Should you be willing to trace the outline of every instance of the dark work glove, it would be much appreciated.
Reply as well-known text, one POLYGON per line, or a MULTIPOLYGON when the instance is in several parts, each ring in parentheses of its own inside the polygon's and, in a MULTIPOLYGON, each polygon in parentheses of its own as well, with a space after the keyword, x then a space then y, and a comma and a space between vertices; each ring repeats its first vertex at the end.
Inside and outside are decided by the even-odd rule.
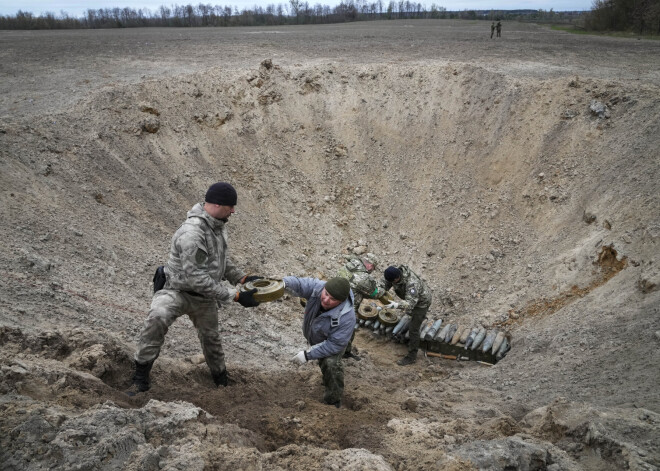
POLYGON ((262 276, 251 275, 245 277, 244 283, 246 283, 260 279, 264 279, 263 278, 262 276))
POLYGON ((254 299, 254 293, 258 292, 255 287, 254 289, 247 291, 240 291, 238 295, 236 302, 240 303, 244 307, 255 307, 261 304, 254 299))

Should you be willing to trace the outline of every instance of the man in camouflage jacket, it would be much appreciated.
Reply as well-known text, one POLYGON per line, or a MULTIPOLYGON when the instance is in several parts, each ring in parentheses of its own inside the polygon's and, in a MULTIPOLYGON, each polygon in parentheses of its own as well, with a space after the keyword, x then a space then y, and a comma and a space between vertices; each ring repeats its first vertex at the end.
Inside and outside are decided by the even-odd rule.
POLYGON ((204 356, 216 385, 227 386, 228 378, 218 327, 218 303, 234 301, 246 307, 253 307, 258 305, 253 296, 256 289, 246 292, 239 292, 232 286, 260 278, 256 276, 248 276, 231 262, 228 252, 226 224, 237 202, 236 190, 228 183, 219 182, 212 185, 207 191, 204 204, 198 203, 188 212, 186 221, 181 225, 172 238, 169 258, 164 270, 165 280, 163 286, 158 286, 154 277, 154 293, 150 310, 139 339, 138 349, 135 355, 135 372, 132 389, 126 392, 130 395, 150 389, 149 375, 152 365, 158 356, 168 329, 177 318, 184 314, 189 316, 197 330, 204 356), (222 280, 228 280, 232 287, 224 285, 222 280))
MULTIPOLYGON (((374 299, 382 296, 385 292, 376 279, 371 274, 378 264, 378 258, 372 253, 366 253, 362 259, 354 255, 345 255, 346 262, 342 268, 338 271, 337 276, 347 279, 354 294, 354 310, 357 312, 361 303, 365 297, 374 299)), ((360 357, 356 355, 352 352, 352 344, 355 335, 354 331, 344 353, 344 358, 353 358, 359 361, 360 357)))
POLYGON ((408 354, 396 363, 402 366, 408 365, 415 362, 420 342, 420 327, 425 318, 432 301, 432 294, 430 289, 425 282, 406 265, 401 265, 397 267, 393 266, 388 267, 384 273, 384 289, 388 290, 393 287, 396 295, 403 300, 400 302, 392 302, 385 307, 402 309, 411 315, 411 320, 409 325, 410 339, 408 346, 408 354))

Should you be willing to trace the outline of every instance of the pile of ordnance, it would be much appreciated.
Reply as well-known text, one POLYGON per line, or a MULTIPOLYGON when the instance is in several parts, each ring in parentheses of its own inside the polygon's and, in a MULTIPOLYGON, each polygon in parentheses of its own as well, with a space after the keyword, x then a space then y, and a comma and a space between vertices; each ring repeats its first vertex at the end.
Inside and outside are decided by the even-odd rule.
MULTIPOLYGON (((480 361, 493 364, 502 359, 511 348, 511 336, 505 332, 479 326, 473 327, 450 322, 446 322, 442 319, 431 319, 423 322, 420 328, 420 348, 424 350, 430 355, 436 354, 445 358, 480 361)), ((381 335, 401 343, 406 343, 410 337, 409 325, 412 317, 397 310, 384 308, 372 300, 365 300, 358 309, 356 328, 370 329, 374 334, 381 335)))

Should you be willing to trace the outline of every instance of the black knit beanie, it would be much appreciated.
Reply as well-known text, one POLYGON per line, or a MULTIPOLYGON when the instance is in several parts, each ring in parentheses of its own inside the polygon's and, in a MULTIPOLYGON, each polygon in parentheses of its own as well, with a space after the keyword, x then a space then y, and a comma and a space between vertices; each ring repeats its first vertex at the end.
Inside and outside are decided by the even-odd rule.
POLYGON ((396 280, 397 278, 401 277, 401 272, 397 267, 393 266, 389 266, 384 272, 384 276, 387 281, 392 282, 396 280))
POLYGON ((350 290, 350 285, 348 280, 344 278, 340 277, 336 277, 331 279, 326 282, 325 287, 326 291, 335 299, 342 302, 348 298, 350 290))
POLYGON ((205 202, 226 206, 235 206, 237 202, 237 193, 233 186, 226 182, 217 182, 210 186, 206 193, 205 202))

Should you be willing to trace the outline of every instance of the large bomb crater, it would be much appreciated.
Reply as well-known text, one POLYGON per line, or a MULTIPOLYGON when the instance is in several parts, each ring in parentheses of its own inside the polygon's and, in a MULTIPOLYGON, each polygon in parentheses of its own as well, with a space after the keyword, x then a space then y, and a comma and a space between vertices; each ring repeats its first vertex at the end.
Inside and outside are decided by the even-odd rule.
POLYGON ((281 64, 273 57, 243 68, 222 68, 107 87, 60 111, 0 120, 3 237, 0 325, 1 458, 7 469, 152 469, 183 466, 187 469, 649 469, 659 466, 657 370, 658 234, 657 87, 581 76, 542 78, 496 70, 478 63, 281 64), (514 349, 494 367, 429 357, 406 369, 394 364, 406 348, 362 329, 355 340, 363 361, 347 361, 345 405, 336 412, 321 403, 321 376, 313 364, 297 370, 288 360, 303 344, 298 301, 287 297, 249 311, 230 304, 220 309, 220 324, 232 385, 216 390, 203 360, 192 323, 183 317, 172 326, 153 372, 153 389, 133 399, 122 394, 130 381, 133 348, 149 303, 152 270, 165 260, 171 235, 210 182, 230 180, 239 191, 238 213, 230 220, 230 246, 237 263, 258 274, 327 276, 339 269, 343 253, 376 252, 386 264, 407 263, 428 280, 435 298, 429 314, 436 318, 503 328, 512 334, 514 349))

